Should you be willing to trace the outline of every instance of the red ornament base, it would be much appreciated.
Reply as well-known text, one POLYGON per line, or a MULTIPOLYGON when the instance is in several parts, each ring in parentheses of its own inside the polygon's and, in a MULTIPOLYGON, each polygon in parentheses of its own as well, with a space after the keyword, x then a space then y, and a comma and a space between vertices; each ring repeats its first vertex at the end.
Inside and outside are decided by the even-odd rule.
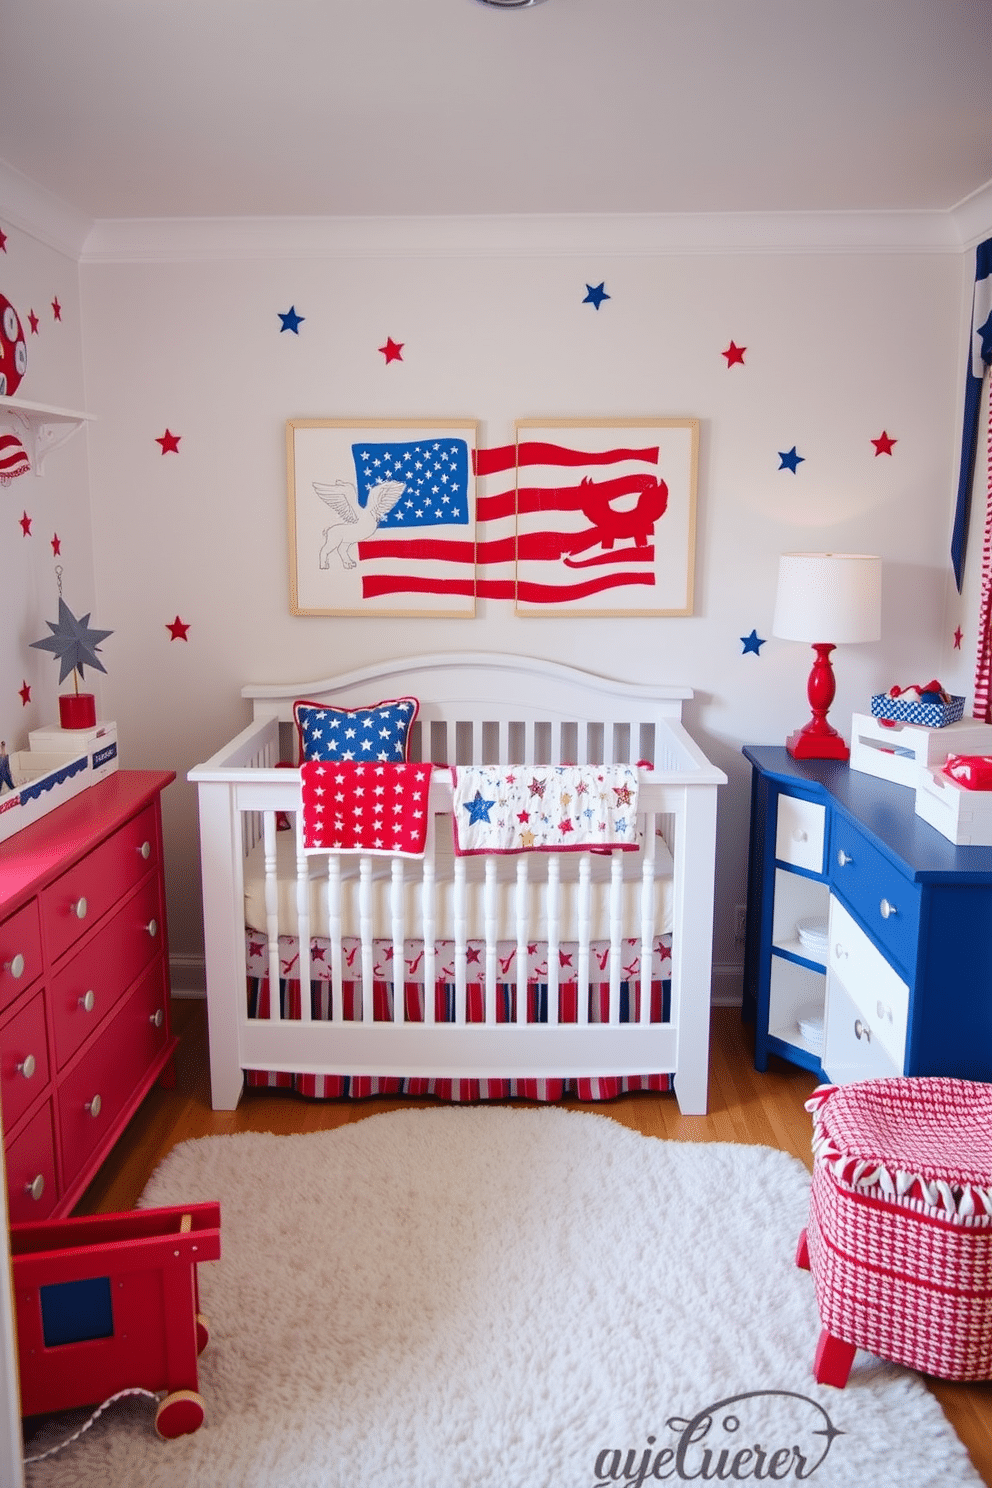
POLYGON ((79 730, 93 728, 96 724, 96 714, 95 695, 83 693, 59 695, 60 726, 66 730, 79 730))

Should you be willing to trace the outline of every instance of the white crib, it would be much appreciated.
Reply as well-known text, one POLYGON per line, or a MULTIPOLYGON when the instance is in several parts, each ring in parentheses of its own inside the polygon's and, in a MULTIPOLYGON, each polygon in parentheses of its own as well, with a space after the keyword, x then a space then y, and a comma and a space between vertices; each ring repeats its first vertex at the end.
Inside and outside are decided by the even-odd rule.
POLYGON ((318 683, 244 687, 255 716, 245 730, 187 777, 198 785, 212 1095, 217 1110, 237 1107, 246 1070, 494 1080, 671 1074, 682 1113, 703 1114, 707 1106, 716 790, 727 777, 709 762, 681 724, 681 703, 692 691, 614 681, 562 664, 493 652, 423 655, 364 667, 318 683), (430 790, 431 825, 423 860, 305 855, 300 824, 300 771, 280 763, 296 759, 291 720, 297 698, 354 709, 405 695, 420 699, 409 758, 434 761, 430 790), (587 851, 468 859, 451 854, 452 765, 485 764, 638 764, 639 851, 599 858, 587 851), (280 985, 280 937, 295 936, 300 986, 310 987, 312 934, 326 933, 332 967, 327 1010, 317 1017, 307 995, 289 1016, 276 995, 250 1013, 246 996, 246 902, 249 922, 264 939, 271 988, 280 985), (411 1017, 405 995, 372 998, 377 955, 386 944, 398 966, 414 944, 421 949, 425 992, 420 1013, 411 1017), (663 1012, 649 993, 658 937, 671 930, 671 986, 663 1012), (439 1018, 429 992, 443 934, 454 983, 450 1009, 439 1018), (519 983, 510 1014, 496 1012, 501 949, 516 947, 519 983), (546 950, 547 983, 538 1022, 523 970, 536 941, 546 950), (584 988, 593 980, 608 989, 603 1021, 593 1021, 584 988), (572 1013, 563 1014, 561 959, 575 961, 572 1013), (342 981, 348 945, 356 999, 347 1010, 342 981), (639 948, 635 988, 623 954, 633 941, 639 948), (472 1015, 466 991, 474 975, 482 984, 472 1015))

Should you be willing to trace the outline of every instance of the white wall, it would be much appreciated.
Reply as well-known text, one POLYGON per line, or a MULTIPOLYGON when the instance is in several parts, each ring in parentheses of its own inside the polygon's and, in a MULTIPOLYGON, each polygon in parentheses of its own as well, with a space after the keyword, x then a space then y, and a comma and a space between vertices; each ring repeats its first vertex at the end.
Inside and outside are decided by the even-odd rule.
MULTIPOLYGON (((81 432, 45 457, 41 476, 29 471, 0 488, 0 732, 10 751, 27 747, 28 730, 57 722, 58 664, 50 653, 32 650, 29 643, 51 633, 46 622, 58 618, 58 564, 61 568, 65 601, 78 617, 94 610, 94 594, 86 433, 81 432), (26 535, 20 519, 26 514, 31 528, 26 535), (57 534, 62 552, 56 556, 52 543, 57 534), (31 690, 28 702, 21 701, 24 684, 31 690)), ((21 400, 74 410, 84 410, 78 271, 75 260, 9 223, 0 215, 6 246, 0 254, 0 291, 18 312, 27 338, 28 369, 14 396, 21 400), (31 332, 28 313, 33 309, 39 321, 37 335, 31 332), (57 298, 62 318, 57 321, 51 305, 57 298)))
POLYGON ((90 434, 98 623, 112 628, 102 713, 118 720, 124 765, 174 767, 181 778, 166 795, 172 945, 179 958, 199 955, 195 797, 182 776, 247 721, 238 690, 246 681, 310 680, 349 665, 429 649, 505 649, 570 661, 634 680, 687 683, 698 690, 687 719, 699 742, 732 778, 721 799, 715 961, 727 967, 741 960, 732 933, 733 906, 743 901, 748 803, 742 742, 777 742, 805 719, 809 649, 770 637, 778 552, 806 548, 880 552, 885 560, 884 641, 838 651, 835 720, 848 734, 852 710, 867 711, 870 691, 932 676, 970 692, 975 630, 948 582, 947 548, 956 471, 965 296, 972 260, 958 250, 702 253, 591 251, 566 222, 538 246, 505 224, 494 247, 464 224, 357 225, 337 242, 301 231, 290 254, 271 247, 261 226, 233 239, 177 241, 167 253, 94 254, 81 270, 87 408, 99 418, 90 434), (289 615, 284 421, 305 416, 477 416, 483 446, 510 440, 515 417, 691 415, 701 420, 695 614, 690 619, 516 619, 508 602, 481 602, 475 621, 293 617, 289 615), (598 311, 582 303, 586 284, 604 280, 610 297, 598 311), (805 459, 796 474, 779 469, 778 452, 796 446, 805 459), (280 330, 279 314, 293 305, 304 319, 298 336, 280 330), (403 361, 387 364, 377 349, 389 336, 403 344, 403 361), (870 441, 885 429, 897 440, 893 456, 877 456, 870 441), (767 640, 759 656, 742 654, 741 639, 754 628, 767 640), (731 340, 747 348, 744 366, 729 367, 721 353, 731 340), (155 440, 167 428, 181 436, 179 453, 164 455, 155 440), (166 625, 178 613, 190 626, 188 641, 171 641, 166 625), (950 650, 959 618, 966 633, 961 653, 950 650))

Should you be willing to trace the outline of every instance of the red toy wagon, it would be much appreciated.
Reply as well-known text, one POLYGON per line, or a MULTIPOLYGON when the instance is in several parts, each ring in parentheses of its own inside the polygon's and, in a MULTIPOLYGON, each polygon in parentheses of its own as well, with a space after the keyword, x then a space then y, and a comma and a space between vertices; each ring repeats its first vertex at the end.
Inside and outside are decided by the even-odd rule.
POLYGON ((10 1240, 19 1358, 21 1415, 29 1416, 98 1403, 125 1389, 167 1392, 156 1413, 156 1430, 167 1440, 199 1429, 206 1407, 197 1390, 197 1360, 208 1339, 207 1325, 199 1310, 197 1264, 220 1258, 220 1209, 217 1203, 201 1204, 11 1225, 10 1240))

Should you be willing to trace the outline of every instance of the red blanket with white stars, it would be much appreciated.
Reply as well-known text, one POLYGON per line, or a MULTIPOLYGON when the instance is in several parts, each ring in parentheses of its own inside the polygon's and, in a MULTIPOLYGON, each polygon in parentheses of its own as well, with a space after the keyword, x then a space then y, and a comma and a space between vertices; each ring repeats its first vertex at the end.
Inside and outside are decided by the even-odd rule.
POLYGON ((302 762, 300 766, 304 849, 308 853, 365 852, 383 856, 423 857, 429 818, 428 803, 432 765, 428 763, 302 762))

